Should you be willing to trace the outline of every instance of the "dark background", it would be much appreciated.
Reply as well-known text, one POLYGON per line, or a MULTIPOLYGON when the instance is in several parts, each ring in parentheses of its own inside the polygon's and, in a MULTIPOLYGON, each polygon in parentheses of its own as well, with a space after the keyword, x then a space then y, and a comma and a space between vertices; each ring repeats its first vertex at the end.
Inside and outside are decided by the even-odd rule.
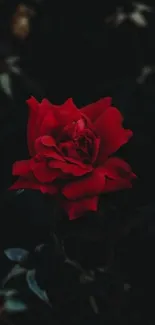
MULTIPOLYGON (((106 278, 103 287, 109 282, 112 287, 112 298, 105 297, 103 304, 99 302, 101 314, 97 317, 87 311, 87 306, 81 310, 81 319, 69 315, 78 315, 79 311, 78 307, 69 309, 62 307, 64 320, 70 324, 88 323, 99 324, 105 321, 109 324, 141 324, 145 321, 145 325, 154 324, 155 320, 153 299, 155 286, 154 271, 154 260, 155 234, 154 213, 155 209, 154 200, 155 166, 154 150, 155 130, 155 10, 154 1, 147 1, 147 10, 139 10, 135 21, 131 19, 131 14, 135 13, 135 7, 133 1, 107 1, 91 4, 42 0, 38 1, 23 1, 23 3, 35 13, 31 20, 29 36, 22 39, 13 34, 12 23, 12 18, 16 11, 20 1, 4 1, 0 0, 0 81, 4 74, 9 76, 11 95, 0 85, 0 179, 1 203, 1 227, 0 231, 2 252, 5 247, 21 246, 33 250, 35 245, 48 238, 49 226, 55 227, 55 209, 40 194, 28 191, 20 197, 6 193, 13 180, 11 174, 12 162, 28 157, 26 140, 27 108, 25 101, 31 94, 39 100, 46 97, 54 103, 62 103, 71 96, 78 107, 82 106, 105 96, 112 96, 114 105, 118 107, 125 117, 124 124, 135 132, 132 140, 120 154, 130 163, 134 171, 138 176, 138 180, 131 193, 126 192, 105 197, 101 201, 99 214, 68 225, 67 221, 58 226, 59 236, 65 238, 65 248, 72 258, 84 263, 87 268, 96 267, 101 260, 104 265, 112 256, 111 269, 117 280, 110 277, 106 278), (124 283, 129 282, 132 288, 125 298, 117 284, 118 278, 124 283), (16 56, 19 73, 15 73, 6 62, 7 58, 16 56), (126 18, 118 27, 115 23, 119 8, 126 14, 126 18), (108 23, 108 17, 112 17, 112 21, 108 23), (51 223, 51 210, 54 221, 51 223), (144 70, 149 72, 144 75, 144 70)), ((43 311, 40 320, 43 324, 53 321, 57 323, 57 313, 54 317, 43 311)), ((24 318, 25 324, 37 319, 35 315, 36 310, 24 318)), ((49 282, 47 286, 53 288, 51 271, 50 276, 48 271, 49 282)), ((46 266, 49 255, 43 262, 46 266)), ((3 275, 3 263, 2 259, 1 266, 3 275)), ((23 319, 16 320, 23 324, 23 319)), ((40 278, 48 277, 41 274, 40 278)))

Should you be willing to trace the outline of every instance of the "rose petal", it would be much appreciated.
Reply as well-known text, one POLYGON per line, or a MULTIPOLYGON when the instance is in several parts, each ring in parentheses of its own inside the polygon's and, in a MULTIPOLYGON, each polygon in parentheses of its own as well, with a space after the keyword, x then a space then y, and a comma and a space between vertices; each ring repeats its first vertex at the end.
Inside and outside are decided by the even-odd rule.
POLYGON ((35 140, 39 137, 45 135, 49 135, 58 133, 58 131, 66 125, 78 120, 81 118, 81 114, 74 104, 71 98, 67 100, 64 104, 60 105, 54 105, 50 103, 47 99, 43 99, 42 103, 38 103, 34 97, 31 97, 27 102, 30 108, 30 112, 29 116, 27 136, 28 140, 28 146, 30 155, 32 156, 35 154, 34 147, 35 140))
POLYGON ((48 184, 44 185, 40 185, 40 190, 43 194, 47 194, 54 195, 58 193, 58 189, 55 185, 51 184, 48 184))
POLYGON ((94 125, 101 139, 99 154, 97 160, 98 164, 102 164, 108 157, 110 155, 115 152, 123 145, 128 142, 132 135, 132 131, 130 130, 125 130, 122 126, 123 118, 121 114, 117 109, 113 107, 109 107, 96 121, 94 125))
POLYGON ((35 177, 39 182, 44 183, 51 183, 62 174, 60 170, 56 169, 52 169, 48 168, 48 163, 47 161, 35 162, 34 159, 31 163, 31 170, 32 170, 35 177))
POLYGON ((133 187, 132 186, 131 180, 127 179, 118 179, 116 180, 112 179, 106 179, 105 187, 104 192, 105 193, 111 192, 118 191, 125 189, 129 189, 133 187))
POLYGON ((40 126, 40 130, 39 135, 41 136, 45 135, 54 134, 57 130, 59 128, 59 124, 57 120, 55 118, 53 114, 53 112, 51 112, 47 114, 46 115, 42 120, 40 126))
POLYGON ((121 159, 116 157, 109 158, 105 165, 106 175, 106 181, 104 191, 105 192, 120 190, 127 188, 131 188, 132 186, 132 180, 136 178, 136 176, 132 171, 130 165, 121 159))
POLYGON ((42 105, 46 105, 50 106, 51 110, 52 110, 55 117, 59 124, 60 125, 64 126, 67 124, 71 123, 72 121, 76 121, 80 119, 81 115, 79 110, 77 108, 73 102, 72 98, 69 98, 66 102, 61 105, 54 105, 51 103, 46 99, 45 98, 42 102, 42 105))
POLYGON ((15 176, 19 176, 17 175, 23 176, 27 175, 30 171, 30 160, 21 160, 23 161, 18 161, 14 163, 12 169, 12 174, 15 176))
POLYGON ((58 122, 56 120, 54 116, 54 114, 51 108, 51 104, 46 100, 44 100, 40 103, 33 97, 31 97, 27 102, 30 108, 28 124, 27 139, 28 137, 28 146, 30 155, 33 156, 35 152, 34 151, 34 143, 36 139, 37 138, 42 135, 48 134, 55 130, 58 126, 58 122))
POLYGON ((131 174, 133 174, 132 171, 131 166, 126 162, 120 158, 116 157, 112 157, 108 159, 104 165, 105 172, 108 177, 116 180, 121 178, 123 179, 130 178, 131 174))
POLYGON ((105 181, 105 171, 104 167, 98 167, 90 174, 82 178, 75 181, 69 183, 63 188, 62 192, 65 197, 70 200, 75 200, 83 198, 83 197, 94 196, 98 195, 104 191, 105 181))
POLYGON ((124 188, 128 188, 132 187, 131 180, 136 177, 132 172, 131 167, 124 161, 119 158, 113 157, 108 160, 106 164, 102 167, 97 167, 92 173, 81 178, 76 181, 68 183, 62 190, 63 195, 70 200, 76 200, 85 197, 91 196, 95 196, 108 191, 115 190, 119 190, 124 188), (110 178, 113 182, 109 181, 110 178), (110 189, 110 183, 112 187, 110 189))
POLYGON ((93 122, 100 117, 101 114, 110 106, 112 101, 111 97, 106 97, 104 98, 103 98, 94 103, 90 104, 86 106, 79 110, 83 113, 84 114, 93 122))
POLYGON ((96 162, 98 155, 100 147, 100 141, 101 143, 100 138, 95 138, 94 141, 93 148, 94 146, 93 156, 92 163, 96 162))
POLYGON ((47 147, 56 147, 56 144, 54 138, 52 136, 44 135, 41 137, 40 136, 40 140, 43 145, 47 147))
POLYGON ((35 145, 35 152, 39 155, 40 155, 45 158, 50 158, 62 161, 64 161, 64 159, 61 153, 57 147, 56 146, 55 141, 52 137, 46 136, 42 137, 41 137, 37 139, 36 138, 35 145))
POLYGON ((64 156, 65 161, 66 159, 66 157, 72 157, 75 161, 79 161, 83 159, 80 158, 79 152, 78 154, 77 148, 73 142, 73 141, 68 140, 67 142, 62 142, 59 144, 59 148, 63 154, 64 156))
POLYGON ((33 176, 34 175, 34 176, 37 180, 38 181, 42 183, 48 183, 53 181, 62 174, 60 170, 56 169, 57 168, 50 170, 52 169, 48 167, 48 162, 46 161, 37 161, 34 159, 30 159, 32 160, 19 161, 15 162, 13 166, 13 170, 12 174, 15 176, 22 176, 28 180, 32 180, 33 176))
POLYGON ((79 166, 81 168, 86 171, 87 169, 87 173, 88 172, 92 171, 92 165, 83 163, 82 161, 75 159, 71 157, 65 157, 66 162, 67 162, 71 163, 68 165, 73 164, 79 166))
POLYGON ((52 133, 53 130, 53 133, 55 129, 58 125, 58 122, 56 121, 53 110, 51 108, 50 103, 47 103, 46 100, 43 100, 40 104, 39 102, 38 109, 37 118, 35 122, 36 134, 37 135, 36 138, 41 136, 44 135, 48 135, 52 133))
POLYGON ((26 101, 26 102, 31 110, 36 111, 38 110, 38 106, 39 102, 32 96, 27 100, 26 101))
POLYGON ((25 189, 29 189, 40 190, 40 184, 30 181, 23 179, 25 178, 20 178, 8 189, 12 190, 25 189))
POLYGON ((52 169, 60 169, 64 174, 78 176, 82 176, 86 174, 87 173, 91 172, 92 168, 92 166, 87 166, 89 165, 84 166, 87 168, 81 168, 81 166, 68 163, 69 162, 55 161, 49 161, 49 167, 52 169))
POLYGON ((66 170, 66 168, 69 168, 70 171, 69 174, 72 173, 71 174, 78 169, 82 169, 82 170, 79 175, 79 176, 91 171, 92 170, 92 166, 87 164, 87 165, 82 162, 82 161, 74 159, 75 158, 69 157, 65 157, 63 154, 56 145, 53 138, 48 136, 38 138, 35 142, 35 150, 39 156, 40 155, 45 158, 50 158, 52 159, 52 163, 50 160, 49 163, 50 168, 58 168, 54 166, 56 166, 56 162, 57 164, 58 162, 60 170, 62 168, 64 169, 62 170, 66 170), (60 167, 59 161, 65 163, 60 167), (71 167, 74 165, 78 166, 80 167, 71 167), (68 167, 66 167, 64 166, 68 164, 68 167))
POLYGON ((85 129, 86 125, 85 120, 82 118, 80 118, 77 122, 76 128, 78 133, 83 131, 85 129))
POLYGON ((20 178, 8 189, 11 190, 28 189, 34 190, 38 190, 42 192, 43 194, 47 194, 45 193, 52 195, 56 194, 58 192, 57 187, 52 184, 48 184, 44 185, 36 182, 34 182, 30 180, 25 180, 24 178, 20 178))
POLYGON ((43 99, 41 103, 39 105, 39 113, 40 119, 39 117, 37 124, 38 122, 38 128, 40 128, 39 132, 39 136, 53 134, 55 130, 58 126, 59 125, 59 121, 57 121, 54 114, 55 106, 56 105, 52 105, 47 99, 43 99))
POLYGON ((97 211, 98 203, 98 197, 93 197, 91 198, 85 198, 81 200, 73 202, 72 202, 65 200, 62 202, 62 206, 66 212, 69 217, 70 220, 73 220, 83 216, 87 211, 97 211))

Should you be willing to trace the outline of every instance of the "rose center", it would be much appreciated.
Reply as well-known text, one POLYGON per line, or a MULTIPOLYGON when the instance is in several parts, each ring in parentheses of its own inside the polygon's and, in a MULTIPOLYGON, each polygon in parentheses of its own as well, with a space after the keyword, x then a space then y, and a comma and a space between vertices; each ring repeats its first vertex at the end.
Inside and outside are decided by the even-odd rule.
POLYGON ((95 139, 95 135, 89 126, 86 119, 82 117, 82 118, 77 121, 73 122, 64 129, 59 142, 59 147, 62 152, 64 156, 78 160, 82 160, 84 164, 91 164, 94 160, 94 155, 95 151, 94 147, 95 139))

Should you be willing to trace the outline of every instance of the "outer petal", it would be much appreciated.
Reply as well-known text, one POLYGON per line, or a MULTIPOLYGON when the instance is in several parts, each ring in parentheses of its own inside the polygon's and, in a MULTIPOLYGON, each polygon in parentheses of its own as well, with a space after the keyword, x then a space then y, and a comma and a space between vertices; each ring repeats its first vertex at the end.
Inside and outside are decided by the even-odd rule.
POLYGON ((121 179, 121 178, 117 180, 112 179, 108 179, 107 177, 106 181, 104 193, 105 191, 105 193, 118 191, 126 189, 128 189, 132 188, 132 184, 130 179, 121 179))
POLYGON ((120 158, 118 157, 112 157, 108 159, 104 165, 105 172, 108 177, 113 179, 117 179, 121 177, 122 178, 127 178, 131 176, 131 175, 135 177, 136 177, 134 173, 133 173, 130 165, 126 162, 120 158))
POLYGON ((123 118, 121 114, 117 109, 113 107, 109 107, 95 122, 95 126, 98 133, 101 139, 99 154, 97 160, 98 164, 102 164, 108 157, 110 155, 115 152, 123 145, 128 142, 132 135, 132 131, 130 130, 125 130, 122 126, 123 118))
POLYGON ((38 136, 49 135, 53 134, 54 133, 56 128, 58 128, 59 124, 59 121, 57 121, 55 116, 54 113, 54 105, 51 104, 47 99, 43 99, 41 103, 39 105, 39 113, 37 121, 36 121, 38 129, 38 136))
POLYGON ((90 104, 86 106, 81 109, 79 110, 88 117, 92 122, 96 121, 105 110, 110 106, 112 101, 111 97, 106 97, 102 99, 101 99, 94 103, 90 104))
POLYGON ((126 162, 121 159, 116 157, 111 157, 106 163, 104 167, 105 169, 106 177, 106 181, 104 191, 105 192, 120 190, 127 188, 131 188, 132 186, 132 180, 136 178, 136 175, 132 172, 131 168, 126 162))
POLYGON ((39 182, 43 184, 46 183, 51 183, 57 178, 61 176, 62 174, 61 170, 57 169, 50 169, 48 166, 48 165, 47 161, 35 162, 34 160, 31 164, 31 169, 33 173, 33 174, 37 180, 39 182))
POLYGON ((70 97, 64 104, 60 105, 54 105, 50 103, 47 99, 44 99, 41 104, 42 105, 48 105, 53 113, 55 117, 59 124, 59 125, 64 126, 72 122, 80 119, 81 115, 79 108, 78 110, 77 108, 73 102, 73 101, 70 97))
POLYGON ((28 160, 21 160, 23 161, 18 161, 13 164, 12 170, 12 174, 15 176, 24 176, 28 174, 31 171, 30 166, 30 162, 32 161, 28 160))
POLYGON ((132 180, 136 177, 134 173, 132 173, 131 167, 124 161, 119 158, 113 157, 108 160, 105 165, 101 167, 97 167, 92 173, 73 182, 68 183, 62 190, 63 195, 70 200, 75 200, 90 196, 95 196, 105 192, 118 190, 132 187, 132 180))
POLYGON ((84 197, 90 197, 98 195, 104 191, 105 183, 105 171, 104 167, 98 167, 90 174, 75 181, 69 183, 63 188, 62 192, 65 197, 70 200, 75 200, 80 199, 84 197))
POLYGON ((51 183, 57 178, 61 176, 62 174, 61 170, 57 169, 58 168, 52 169, 48 167, 48 163, 46 160, 38 161, 34 160, 36 159, 30 159, 32 160, 19 161, 14 163, 13 168, 13 172, 11 173, 15 176, 19 176, 24 178, 31 182, 33 180, 43 184, 46 183, 51 183))
POLYGON ((70 220, 73 220, 83 216, 87 211, 97 211, 98 203, 98 197, 93 197, 91 198, 85 198, 81 200, 73 202, 73 201, 71 202, 66 200, 62 202, 62 206, 68 215, 70 220))
POLYGON ((27 102, 30 108, 28 124, 27 132, 28 146, 30 155, 33 156, 35 153, 34 145, 35 141, 38 137, 42 135, 49 134, 58 126, 58 124, 51 109, 51 104, 42 101, 41 105, 34 97, 31 97, 27 102))
POLYGON ((58 192, 57 187, 52 184, 41 184, 37 182, 29 180, 25 180, 24 178, 20 178, 8 189, 10 190, 27 189, 39 190, 40 191, 44 194, 47 194, 45 193, 52 195, 56 194, 58 192))
POLYGON ((32 96, 26 101, 31 111, 36 112, 38 111, 38 108, 39 102, 32 96))

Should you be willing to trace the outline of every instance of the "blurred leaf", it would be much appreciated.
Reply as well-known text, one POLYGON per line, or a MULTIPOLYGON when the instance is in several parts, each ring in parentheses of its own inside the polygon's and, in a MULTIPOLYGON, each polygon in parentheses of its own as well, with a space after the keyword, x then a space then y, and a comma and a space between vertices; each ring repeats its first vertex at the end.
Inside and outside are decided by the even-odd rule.
POLYGON ((94 296, 90 296, 89 298, 89 302, 91 307, 92 308, 94 313, 96 314, 100 314, 99 313, 98 305, 97 304, 94 296))
POLYGON ((24 260, 28 257, 29 253, 29 252, 21 248, 8 248, 10 249, 6 249, 4 252, 5 255, 12 261, 16 262, 20 262, 24 260))
POLYGON ((7 96, 8 95, 10 97, 12 97, 12 92, 11 81, 10 77, 8 73, 4 73, 0 74, 0 83, 1 87, 7 96))
POLYGON ((37 245, 35 249, 35 253, 36 252, 40 253, 41 251, 45 246, 45 244, 39 244, 41 245, 37 245))
POLYGON ((138 25, 136 26, 142 27, 146 27, 148 23, 145 17, 139 12, 134 12, 130 15, 130 19, 136 24, 138 25))
POLYGON ((89 283, 94 281, 95 279, 95 275, 93 271, 86 271, 88 272, 83 272, 80 277, 80 283, 84 283, 82 284, 86 283, 89 283))
POLYGON ((26 269, 21 267, 19 266, 21 265, 15 265, 13 268, 5 278, 4 278, 2 282, 2 286, 4 287, 8 281, 12 278, 20 275, 26 273, 26 269))
POLYGON ((4 290, 0 290, 0 296, 11 297, 19 293, 17 292, 19 291, 12 289, 2 289, 4 290))
POLYGON ((16 194, 17 196, 23 193, 24 191, 24 189, 20 189, 16 191, 16 194))
POLYGON ((4 307, 5 311, 10 312, 23 312, 27 310, 28 309, 26 305, 26 304, 19 300, 15 299, 9 299, 4 303, 4 307))
POLYGON ((9 70, 18 75, 20 75, 20 71, 21 72, 19 67, 18 64, 18 63, 20 59, 19 57, 11 56, 7 58, 6 61, 6 62, 8 66, 9 70))
POLYGON ((28 285, 31 291, 36 295, 42 300, 51 306, 49 302, 49 299, 46 293, 47 292, 41 289, 40 288, 37 283, 35 277, 36 272, 33 268, 33 270, 29 270, 27 273, 26 278, 28 285))

